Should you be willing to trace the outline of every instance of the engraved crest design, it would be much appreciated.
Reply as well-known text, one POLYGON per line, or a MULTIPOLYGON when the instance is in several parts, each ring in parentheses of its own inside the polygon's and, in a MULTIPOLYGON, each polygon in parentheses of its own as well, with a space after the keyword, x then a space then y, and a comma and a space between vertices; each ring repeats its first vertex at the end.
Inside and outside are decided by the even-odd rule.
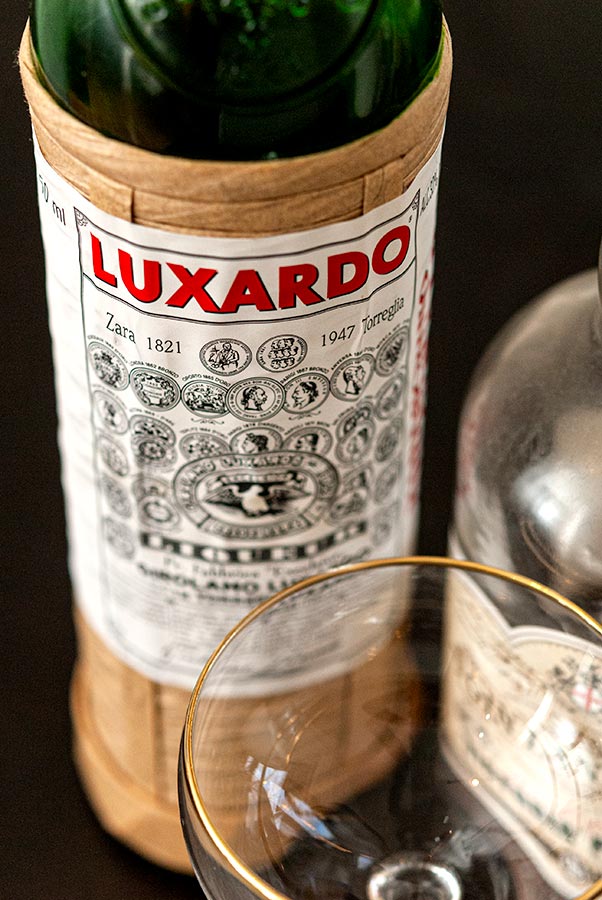
POLYGON ((142 475, 135 480, 132 486, 132 491, 136 499, 138 517, 142 525, 161 530, 169 530, 175 528, 180 523, 180 516, 171 499, 171 488, 169 483, 158 478, 142 475))
POLYGON ((182 401, 188 410, 194 414, 204 418, 223 417, 226 413, 226 388, 208 379, 197 379, 187 383, 182 391, 182 401))
POLYGON ((143 467, 148 466, 152 467, 165 468, 169 467, 174 464, 176 457, 175 448, 171 446, 166 442, 155 436, 145 436, 132 439, 132 447, 137 465, 143 467))
POLYGON ((146 407, 161 410, 169 410, 176 406, 180 398, 180 390, 176 381, 164 373, 145 367, 137 367, 132 370, 130 378, 132 389, 138 400, 146 407))
POLYGON ((130 422, 131 444, 134 455, 135 462, 142 467, 148 466, 161 468, 168 467, 175 462, 176 455, 174 446, 176 439, 175 433, 171 427, 160 421, 149 416, 135 415, 130 422))
POLYGON ((107 543, 112 550, 119 556, 126 559, 131 559, 135 553, 135 542, 131 531, 124 523, 116 521, 108 517, 104 519, 103 526, 104 536, 107 543))
POLYGON ((330 517, 335 522, 351 516, 358 516, 365 510, 370 497, 371 477, 371 466, 366 466, 349 474, 344 480, 340 493, 333 504, 330 517))
POLYGON ((251 351, 247 345, 241 341, 233 339, 210 341, 203 346, 199 354, 200 360, 207 369, 215 374, 227 376, 240 373, 248 366, 252 358, 251 351))
POLYGON ((296 376, 285 384, 285 396, 284 409, 290 414, 305 414, 311 412, 321 406, 328 396, 330 387, 329 380, 326 376, 318 372, 308 372, 296 376))
POLYGON ((383 377, 389 376, 394 370, 398 366, 406 362, 409 343, 409 325, 404 325, 394 329, 392 333, 383 340, 378 350, 376 357, 376 372, 383 377))
POLYGON ((338 443, 336 450, 337 457, 344 463, 355 463, 362 459, 369 450, 372 444, 375 430, 375 426, 373 421, 367 421, 360 425, 345 438, 338 443))
POLYGON ((105 435, 100 435, 97 440, 97 451, 103 463, 115 474, 119 476, 125 476, 129 470, 129 466, 126 454, 122 448, 113 440, 105 435))
POLYGON ((404 412, 404 408, 406 381, 406 373, 403 371, 391 379, 381 388, 376 397, 375 402, 376 415, 382 419, 388 419, 395 415, 400 415, 404 412))
POLYGON ((397 457, 381 472, 377 475, 374 495, 377 502, 381 503, 387 500, 393 494, 396 485, 399 479, 402 466, 401 459, 397 457))
POLYGON ((340 421, 337 426, 337 439, 336 454, 339 460, 344 463, 354 463, 361 460, 372 444, 376 428, 371 404, 364 403, 347 413, 340 421))
POLYGON ((229 451, 229 447, 227 441, 209 431, 199 430, 201 431, 194 431, 184 434, 179 443, 180 452, 188 459, 194 459, 206 456, 220 455, 229 451))
POLYGON ((106 385, 116 390, 123 390, 128 386, 129 378, 127 367, 118 354, 109 347, 98 341, 92 341, 88 346, 88 357, 92 368, 97 377, 106 385))
POLYGON ((282 444, 282 438, 279 430, 273 427, 264 425, 259 425, 255 426, 247 426, 234 433, 230 440, 230 445, 231 451, 235 453, 252 454, 279 449, 282 444))
POLYGON ((179 506, 198 527, 209 534, 246 539, 264 540, 305 530, 325 515, 337 490, 338 482, 336 470, 328 461, 317 455, 280 450, 255 455, 231 454, 215 459, 203 459, 186 464, 178 473, 175 480, 175 495, 179 506))
POLYGON ((256 357, 261 367, 271 372, 286 372, 291 370, 303 361, 307 353, 307 342, 297 335, 284 334, 268 339, 258 349, 256 357))
POLYGON ((383 462, 390 458, 395 452, 400 444, 402 435, 403 428, 401 419, 396 418, 381 431, 377 437, 374 454, 377 462, 383 462))
POLYGON ((112 511, 125 518, 131 516, 132 512, 132 506, 126 491, 119 482, 105 474, 101 478, 100 483, 102 491, 112 511))
POLYGON ((93 392, 93 406, 96 419, 101 425, 109 431, 115 434, 122 434, 128 431, 128 418, 126 409, 124 405, 107 391, 101 390, 97 390, 93 392))
POLYGON ((268 418, 274 415, 281 410, 284 402, 284 389, 276 380, 267 378, 254 378, 236 384, 231 387, 226 396, 226 404, 229 411, 235 416, 243 420, 256 421, 268 418))
POLYGON ((171 446, 175 445, 176 437, 174 430, 168 425, 156 419, 149 416, 139 415, 134 415, 130 422, 130 428, 132 436, 136 439, 145 438, 155 438, 171 446))
POLYGON ((365 391, 371 379, 375 366, 375 359, 371 354, 365 353, 341 361, 335 368, 330 380, 330 388, 334 396, 341 400, 350 401, 356 401, 365 391))
POLYGON ((294 430, 288 434, 284 443, 284 448, 300 451, 318 453, 322 455, 326 455, 332 446, 332 436, 330 432, 327 428, 319 426, 305 426, 294 430))

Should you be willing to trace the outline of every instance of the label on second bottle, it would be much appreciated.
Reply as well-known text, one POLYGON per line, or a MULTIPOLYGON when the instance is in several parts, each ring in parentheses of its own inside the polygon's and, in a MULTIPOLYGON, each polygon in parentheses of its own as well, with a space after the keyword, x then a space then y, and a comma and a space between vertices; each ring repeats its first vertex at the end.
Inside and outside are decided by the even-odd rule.
MULTIPOLYGON (((446 597, 442 722, 448 762, 482 807, 480 824, 485 835, 496 839, 517 884, 530 895, 531 863, 562 896, 574 897, 590 887, 599 875, 602 862, 602 749, 599 741, 602 728, 602 650, 588 641, 562 631, 562 611, 558 608, 558 628, 535 625, 510 626, 492 599, 468 574, 454 570, 450 575, 446 597)), ((521 588, 520 603, 531 604, 536 615, 538 596, 521 588)), ((509 584, 506 596, 515 588, 509 584)))
MULTIPOLYGON (((352 561, 410 551, 415 537, 440 148, 404 195, 352 221, 290 235, 250 239, 224 239, 175 234, 126 223, 95 208, 48 166, 38 149, 39 194, 60 420, 60 442, 70 544, 70 566, 76 597, 88 621, 123 660, 154 680, 190 687, 215 645, 251 607, 286 585, 315 572, 352 561)), ((314 661, 306 624, 299 622, 299 665, 310 669, 314 661)))

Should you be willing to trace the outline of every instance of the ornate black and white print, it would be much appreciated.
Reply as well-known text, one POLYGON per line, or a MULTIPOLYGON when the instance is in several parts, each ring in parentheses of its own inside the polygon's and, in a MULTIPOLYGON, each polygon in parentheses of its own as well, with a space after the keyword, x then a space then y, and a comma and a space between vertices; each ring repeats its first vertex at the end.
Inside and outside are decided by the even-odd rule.
POLYGON ((200 530, 209 534, 245 540, 264 540, 304 531, 328 512, 338 487, 338 476, 332 464, 318 455, 280 450, 255 455, 233 454, 215 459, 203 459, 186 464, 177 474, 174 487, 178 505, 200 530))
POLYGON ((109 547, 119 556, 126 559, 130 559, 135 555, 136 543, 132 532, 124 523, 116 521, 108 517, 104 519, 104 533, 105 539, 109 547))
POLYGON ((368 402, 363 402, 340 417, 336 426, 336 436, 339 441, 343 440, 350 434, 367 422, 373 423, 374 417, 374 411, 372 405, 368 402))
POLYGON ((175 448, 165 441, 158 437, 149 435, 150 436, 132 437, 132 448, 136 465, 143 469, 147 467, 154 468, 169 468, 175 463, 176 457, 176 453, 175 448))
POLYGON ((377 437, 374 454, 377 462, 384 462, 392 456, 400 445, 403 431, 403 423, 401 418, 397 418, 382 429, 377 437))
POLYGON ((409 343, 409 328, 407 324, 396 328, 380 343, 376 357, 376 373, 384 377, 390 376, 397 367, 406 363, 409 343))
POLYGON ((170 446, 175 445, 176 437, 174 430, 167 424, 153 417, 142 415, 134 415, 130 422, 130 429, 133 439, 148 438, 154 438, 163 442, 170 446))
POLYGON ((137 367, 132 370, 130 377, 132 389, 137 398, 146 408, 164 411, 172 409, 178 404, 180 397, 180 390, 176 381, 164 373, 148 367, 137 367))
POLYGON ((377 474, 374 494, 376 502, 381 503, 391 497, 400 476, 402 465, 401 459, 397 457, 383 470, 377 474))
POLYGON ((352 516, 360 516, 366 509, 370 498, 372 475, 371 466, 367 465, 351 473, 345 477, 338 495, 333 504, 330 516, 332 520, 336 522, 352 516))
POLYGON ((284 442, 284 447, 288 449, 307 452, 318 453, 325 456, 331 448, 333 439, 330 431, 326 427, 318 426, 305 426, 297 428, 288 434, 284 442))
POLYGON ((222 339, 209 342, 203 346, 199 354, 201 362, 210 371, 218 375, 227 376, 239 374, 248 366, 252 358, 252 353, 248 346, 241 341, 232 339, 222 339))
POLYGON ((268 371, 278 373, 290 371, 303 361, 307 353, 307 342, 297 335, 283 334, 266 340, 259 348, 256 356, 259 364, 268 371))
POLYGON ((374 420, 368 419, 358 423, 356 427, 337 443, 336 450, 336 455, 340 461, 347 464, 356 463, 364 458, 372 446, 375 430, 375 425, 374 420))
POLYGON ((226 388, 219 384, 208 379, 196 379, 187 383, 182 390, 182 401, 186 408, 192 413, 203 418, 217 418, 226 415, 226 388))
POLYGON ((100 479, 101 489, 112 511, 123 518, 127 518, 131 516, 132 512, 132 504, 124 487, 116 480, 105 474, 100 479))
POLYGON ((357 401, 364 393, 371 379, 375 365, 374 357, 368 353, 354 355, 341 361, 336 367, 330 379, 330 388, 334 396, 341 400, 350 401, 357 401))
POLYGON ((329 378, 318 372, 310 371, 296 376, 285 383, 285 397, 284 408, 288 413, 296 415, 307 414, 320 407, 329 395, 329 378))
POLYGON ((96 423, 114 434, 124 434, 128 429, 128 416, 125 406, 111 394, 107 391, 99 389, 93 392, 93 402, 94 414, 96 423))
POLYGON ((171 484, 158 478, 143 475, 138 477, 132 485, 132 491, 136 499, 138 519, 143 526, 164 531, 173 530, 179 524, 180 516, 176 509, 171 496, 171 484))
POLYGON ((215 456, 229 452, 229 446, 227 441, 223 438, 209 431, 202 430, 186 432, 181 438, 179 444, 180 451, 185 458, 190 460, 208 456, 215 456))
POLYGON ((230 443, 231 452, 247 454, 252 454, 280 449, 282 442, 282 436, 280 430, 272 426, 260 425, 255 426, 247 426, 237 431, 231 436, 230 443))
POLYGON ((118 443, 105 435, 99 435, 96 444, 99 456, 103 463, 115 474, 124 477, 129 471, 129 466, 127 456, 125 452, 118 443))
POLYGON ((387 382, 379 391, 375 399, 375 405, 376 415, 380 418, 384 420, 388 419, 395 415, 403 415, 405 404, 406 373, 403 371, 387 382))
POLYGON ((128 386, 129 376, 127 367, 120 356, 113 349, 98 341, 91 341, 88 346, 88 356, 91 367, 97 378, 109 387, 119 391, 123 390, 128 386))
POLYGON ((226 404, 229 411, 238 418, 249 421, 257 421, 272 417, 282 409, 284 402, 284 389, 276 380, 267 378, 254 378, 246 381, 242 381, 232 386, 226 395, 226 404))

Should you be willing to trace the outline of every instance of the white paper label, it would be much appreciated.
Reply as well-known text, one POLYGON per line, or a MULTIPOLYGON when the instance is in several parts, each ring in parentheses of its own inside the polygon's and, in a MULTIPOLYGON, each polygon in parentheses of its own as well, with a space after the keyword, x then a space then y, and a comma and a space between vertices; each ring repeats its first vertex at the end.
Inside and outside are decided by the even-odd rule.
POLYGON ((510 627, 492 600, 466 574, 453 571, 446 598, 443 725, 449 764, 500 824, 505 827, 550 885, 563 896, 575 897, 595 882, 602 868, 602 653, 600 647, 559 630, 537 626, 510 627))
POLYGON ((257 239, 226 239, 180 235, 130 224, 96 209, 52 170, 36 148, 42 226, 59 408, 61 451, 70 543, 70 566, 76 597, 88 621, 120 658, 154 680, 189 687, 218 641, 256 603, 303 576, 355 560, 410 551, 416 531, 440 148, 404 195, 353 221, 295 234, 257 239))

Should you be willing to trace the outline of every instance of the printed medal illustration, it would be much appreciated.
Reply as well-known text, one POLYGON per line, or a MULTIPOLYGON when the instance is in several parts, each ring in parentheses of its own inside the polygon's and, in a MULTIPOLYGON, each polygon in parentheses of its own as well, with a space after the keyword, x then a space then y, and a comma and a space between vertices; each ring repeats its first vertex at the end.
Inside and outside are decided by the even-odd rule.
POLYGON ((157 863, 188 870, 176 802, 176 761, 181 723, 191 687, 209 653, 243 614, 277 589, 319 569, 412 550, 417 523, 426 362, 441 144, 451 77, 451 43, 438 0, 259 2, 92 0, 84 5, 35 0, 19 59, 32 116, 58 390, 61 449, 79 649, 72 696, 76 759, 92 804, 106 829, 157 863))

